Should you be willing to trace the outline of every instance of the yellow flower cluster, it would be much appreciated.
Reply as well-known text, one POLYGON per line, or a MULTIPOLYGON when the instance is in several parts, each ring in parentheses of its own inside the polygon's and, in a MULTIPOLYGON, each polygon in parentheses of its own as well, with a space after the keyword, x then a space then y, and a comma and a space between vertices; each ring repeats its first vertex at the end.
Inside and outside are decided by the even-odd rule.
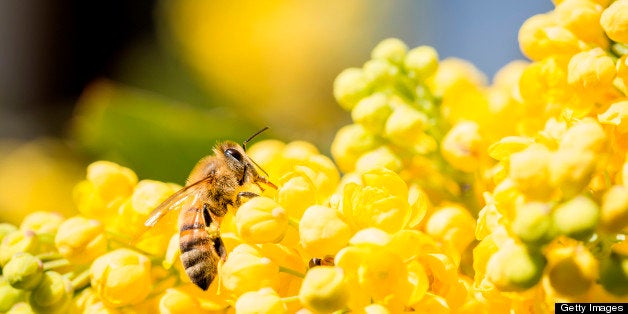
POLYGON ((628 301, 628 164, 628 13, 628 0, 563 0, 550 12, 529 18, 518 33, 521 49, 532 62, 513 61, 497 73, 491 85, 470 63, 456 59, 440 60, 435 49, 425 46, 410 49, 398 39, 385 39, 372 50, 371 58, 362 67, 344 70, 334 82, 334 94, 339 104, 351 113, 353 123, 338 130, 331 147, 334 162, 307 142, 259 141, 246 152, 266 171, 277 190, 243 187, 261 196, 248 199, 238 208, 231 208, 221 221, 220 234, 228 255, 219 265, 217 277, 205 293, 189 281, 180 260, 177 214, 168 214, 152 229, 142 227, 152 210, 181 187, 174 184, 139 179, 132 170, 103 160, 88 166, 86 179, 76 186, 74 196, 79 215, 67 218, 44 212, 30 214, 19 227, 0 223, 0 311, 11 313, 330 313, 334 312, 377 313, 427 312, 444 313, 505 313, 552 312, 554 302, 628 301))

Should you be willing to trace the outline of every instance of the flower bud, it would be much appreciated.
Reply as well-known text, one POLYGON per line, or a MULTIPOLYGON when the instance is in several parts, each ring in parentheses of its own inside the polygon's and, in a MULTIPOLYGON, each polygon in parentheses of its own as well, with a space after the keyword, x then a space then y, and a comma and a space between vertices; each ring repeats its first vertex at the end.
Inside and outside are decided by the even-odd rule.
POLYGON ((518 35, 520 47, 523 53, 529 58, 536 61, 555 55, 571 55, 577 53, 584 48, 583 43, 572 33, 564 27, 557 25, 552 14, 547 13, 533 16, 525 21, 520 28, 518 35))
POLYGON ((384 136, 392 141, 406 146, 411 145, 416 143, 419 135, 422 134, 427 124, 428 118, 425 114, 415 109, 408 105, 402 104, 395 108, 386 121, 384 136))
POLYGON ((599 47, 591 50, 584 51, 574 55, 570 60, 568 66, 568 83, 579 91, 587 95, 592 95, 591 99, 596 99, 597 95, 609 88, 613 88, 612 84, 616 74, 615 65, 611 57, 607 55, 603 49, 599 47))
POLYGON ((385 60, 397 64, 401 63, 403 60, 408 48, 404 42, 399 39, 395 38, 387 38, 378 43, 376 47, 372 50, 371 55, 371 59, 385 60))
POLYGON ((550 213, 551 213, 551 208, 548 204, 539 202, 528 202, 516 208, 516 215, 512 225, 513 232, 525 243, 529 245, 542 245, 552 240, 555 234, 550 213))
POLYGON ((243 294, 238 298, 235 304, 235 309, 236 313, 243 314, 282 313, 287 313, 286 305, 284 304, 278 294, 271 288, 266 287, 256 291, 250 291, 243 294))
POLYGON ((281 178, 279 190, 277 192, 277 202, 288 211, 289 216, 295 219, 300 219, 306 208, 316 203, 316 188, 310 178, 297 172, 292 172, 281 178))
POLYGON ((345 308, 349 298, 351 288, 346 281, 342 268, 331 266, 321 266, 312 268, 308 271, 304 279, 299 292, 299 298, 301 303, 307 308, 316 313, 330 313, 345 308))
POLYGON ((223 286, 237 295, 250 291, 255 291, 265 287, 278 288, 279 278, 279 267, 268 258, 263 256, 256 247, 246 244, 241 244, 234 248, 221 268, 223 286))
POLYGON ((374 303, 364 307, 364 313, 367 314, 388 314, 392 313, 384 306, 379 304, 374 303))
POLYGON ((30 230, 36 233, 40 234, 42 233, 55 234, 60 224, 63 222, 64 218, 61 214, 52 212, 38 211, 39 212, 34 212, 24 217, 20 226, 20 229, 26 231, 30 230))
POLYGON ((99 257, 93 262, 90 268, 91 285, 97 290, 99 296, 108 306, 115 307, 119 307, 127 305, 135 304, 141 301, 149 294, 152 282, 151 277, 151 263, 148 257, 134 251, 122 248, 123 249, 117 249, 99 257))
POLYGON ((404 61, 404 65, 409 74, 407 75, 411 78, 421 82, 435 73, 438 67, 438 59, 439 57, 437 52, 432 46, 420 46, 410 50, 407 54, 404 61))
POLYGON ((366 152, 371 151, 379 145, 379 141, 360 124, 350 124, 339 129, 331 145, 331 152, 341 171, 350 172, 354 170, 356 162, 360 156, 366 152))
POLYGON ((605 290, 616 296, 624 296, 628 294, 628 256, 616 254, 611 254, 610 256, 602 260, 600 266, 599 282, 603 286, 605 290))
POLYGON ((559 143, 559 149, 564 150, 573 150, 574 152, 583 151, 587 151, 596 153, 602 150, 606 142, 606 134, 598 122, 590 118, 584 118, 578 123, 570 127, 564 134, 559 143))
POLYGON ((340 73, 335 79, 333 87, 333 93, 335 98, 342 107, 347 110, 351 110, 359 101, 370 93, 369 81, 367 79, 363 70, 359 68, 349 68, 340 73))
POLYGON ((555 291, 564 296, 575 297, 581 296, 589 290, 597 278, 598 267, 596 258, 584 247, 578 247, 574 248, 568 248, 554 249, 558 252, 551 252, 549 257, 550 258, 548 276, 550 284, 555 291))
MULTIPOLYGON (((620 133, 624 133, 628 132, 628 100, 624 100, 611 104, 610 106, 606 111, 598 115, 598 119, 600 123, 615 126, 620 133)), ((628 79, 626 82, 628 83, 628 79)))
POLYGON ((27 297, 27 291, 23 290, 17 289, 6 283, 2 283, 0 277, 0 312, 5 313, 10 310, 13 306, 23 300, 27 297))
POLYGON ((599 22, 603 7, 591 0, 566 0, 556 5, 554 12, 555 17, 559 24, 563 25, 579 38, 587 42, 594 43, 606 49, 608 46, 608 40, 604 37, 604 32, 599 22))
POLYGON ((29 253, 17 252, 2 269, 3 274, 11 286, 18 289, 31 290, 37 286, 41 280, 43 275, 43 262, 29 253))
POLYGON ((8 314, 34 314, 36 313, 28 302, 20 302, 13 305, 10 310, 5 313, 8 314))
POLYGON ((387 146, 383 146, 376 149, 370 151, 362 155, 355 163, 355 170, 358 172, 363 172, 377 168, 386 168, 393 171, 398 171, 402 169, 403 163, 401 159, 392 149, 387 146))
POLYGON ((609 232, 619 232, 627 226, 628 226, 628 188, 625 186, 620 186, 616 185, 611 187, 603 196, 602 199, 601 214, 600 221, 602 228, 609 232))
POLYGON ((120 197, 126 197, 130 195, 138 181, 137 175, 130 169, 119 165, 115 163, 106 161, 98 161, 91 164, 87 167, 87 180, 93 183, 96 189, 100 194, 104 200, 108 201, 120 197))
POLYGON ((159 314, 184 314, 195 313, 201 311, 201 307, 199 301, 194 297, 187 293, 181 289, 173 288, 168 288, 164 293, 159 299, 159 314))
POLYGON ((533 145, 520 152, 514 153, 510 156, 510 170, 509 175, 516 185, 517 188, 532 198, 545 198, 552 193, 552 189, 548 186, 549 176, 549 160, 551 155, 548 149, 541 145, 533 145))
POLYGON ((66 220, 62 223, 58 232, 55 237, 55 244, 60 254, 73 263, 79 264, 83 264, 91 262, 97 257, 107 252, 107 241, 102 223, 94 219, 88 219, 80 216, 76 216, 66 220))
POLYGON ((483 155, 484 149, 483 141, 479 131, 479 126, 474 122, 468 121, 464 121, 458 123, 451 128, 442 141, 441 148, 441 153, 447 162, 456 169, 466 172, 473 172, 480 166, 480 162, 483 155))
POLYGON ((628 1, 624 0, 619 0, 614 2, 603 11, 599 21, 602 27, 610 39, 617 42, 628 43, 628 1))
POLYGON ((17 227, 9 223, 0 223, 0 243, 2 242, 5 236, 9 234, 18 229, 17 227))
POLYGON ((590 236, 594 230, 599 219, 600 211, 598 205, 592 200, 585 196, 577 196, 566 202, 559 205, 553 210, 552 215, 553 223, 559 233, 578 240, 583 240, 590 236))
POLYGON ((4 237, 0 246, 0 266, 4 266, 11 258, 15 253, 19 252, 36 253, 39 247, 40 242, 34 232, 30 231, 25 231, 17 230, 8 234, 4 237))
POLYGON ((235 215, 235 221, 238 232, 242 239, 250 243, 277 243, 282 240, 286 232, 288 225, 288 218, 284 209, 272 199, 265 197, 257 197, 250 200, 241 206, 239 208, 235 215))
POLYGON ((353 121, 362 125, 366 129, 375 134, 383 133, 386 121, 393 110, 388 103, 387 97, 382 93, 376 93, 361 100, 352 110, 351 115, 353 121))
POLYGON ((373 59, 368 61, 364 64, 363 69, 364 76, 370 85, 375 87, 386 86, 394 83, 395 77, 399 75, 399 68, 395 65, 388 61, 379 59, 373 59))
POLYGON ((299 224, 299 235, 302 247, 309 255, 315 257, 320 256, 333 255, 348 243, 351 234, 349 226, 340 218, 337 211, 331 208, 319 205, 314 205, 305 210, 299 224))
POLYGON ((42 313, 67 313, 69 307, 71 303, 73 294, 73 289, 70 281, 57 272, 51 271, 46 271, 40 283, 32 292, 30 296, 30 303, 35 312, 42 313))
POLYGON ((536 251, 531 251, 521 246, 513 244, 502 248, 489 259, 487 266, 487 271, 488 279, 499 289, 503 291, 520 291, 528 289, 537 284, 541 278, 546 261, 541 253, 536 251))
POLYGON ((461 254, 466 248, 475 238, 476 221, 464 207, 454 204, 447 204, 436 209, 429 217, 425 225, 425 232, 435 239, 448 244, 455 248, 461 254))
POLYGON ((578 194, 589 184, 592 175, 595 169, 596 161, 596 155, 592 152, 587 151, 559 150, 552 153, 549 162, 549 171, 550 181, 554 187, 558 187, 563 191, 563 195, 568 198, 578 194))

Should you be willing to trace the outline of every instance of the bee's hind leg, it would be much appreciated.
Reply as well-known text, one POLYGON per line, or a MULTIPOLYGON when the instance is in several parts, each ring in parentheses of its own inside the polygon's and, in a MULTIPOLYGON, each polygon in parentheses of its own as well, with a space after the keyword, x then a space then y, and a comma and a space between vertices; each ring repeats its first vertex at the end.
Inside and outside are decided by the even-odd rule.
POLYGON ((236 206, 239 207, 242 203, 242 198, 252 198, 257 197, 260 195, 258 194, 253 192, 245 191, 241 191, 243 192, 239 192, 236 197, 236 206))

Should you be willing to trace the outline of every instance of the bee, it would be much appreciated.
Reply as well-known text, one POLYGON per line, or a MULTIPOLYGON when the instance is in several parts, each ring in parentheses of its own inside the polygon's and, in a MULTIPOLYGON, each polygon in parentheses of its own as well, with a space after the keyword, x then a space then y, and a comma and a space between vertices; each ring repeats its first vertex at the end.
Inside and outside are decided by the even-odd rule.
POLYGON ((207 290, 217 274, 219 261, 226 261, 226 250, 220 235, 220 225, 222 219, 228 211, 229 206, 239 207, 243 198, 251 198, 259 195, 248 191, 239 191, 239 187, 251 182, 263 190, 261 183, 274 189, 278 188, 266 178, 258 173, 256 169, 257 164, 246 154, 246 144, 269 127, 265 127, 251 136, 240 145, 230 141, 219 143, 213 148, 214 155, 210 155, 201 159, 192 170, 186 182, 186 186, 172 195, 155 208, 143 225, 147 227, 152 227, 163 217, 171 211, 181 208, 178 219, 179 235, 180 258, 186 272, 191 281, 203 290, 207 290))

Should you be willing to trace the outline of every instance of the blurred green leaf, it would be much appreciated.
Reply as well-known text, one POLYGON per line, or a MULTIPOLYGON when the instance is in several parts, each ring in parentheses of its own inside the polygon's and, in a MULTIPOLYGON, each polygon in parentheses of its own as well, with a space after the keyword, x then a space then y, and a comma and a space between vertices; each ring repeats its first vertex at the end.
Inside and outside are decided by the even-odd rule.
POLYGON ((104 159, 116 162, 134 169, 140 178, 175 182, 182 184, 197 161, 204 156, 212 153, 211 150, 217 141, 228 140, 240 142, 260 128, 242 117, 230 108, 223 107, 207 109, 194 107, 174 101, 153 93, 125 86, 106 80, 93 82, 85 91, 78 102, 76 115, 71 126, 71 137, 94 159, 104 159))

